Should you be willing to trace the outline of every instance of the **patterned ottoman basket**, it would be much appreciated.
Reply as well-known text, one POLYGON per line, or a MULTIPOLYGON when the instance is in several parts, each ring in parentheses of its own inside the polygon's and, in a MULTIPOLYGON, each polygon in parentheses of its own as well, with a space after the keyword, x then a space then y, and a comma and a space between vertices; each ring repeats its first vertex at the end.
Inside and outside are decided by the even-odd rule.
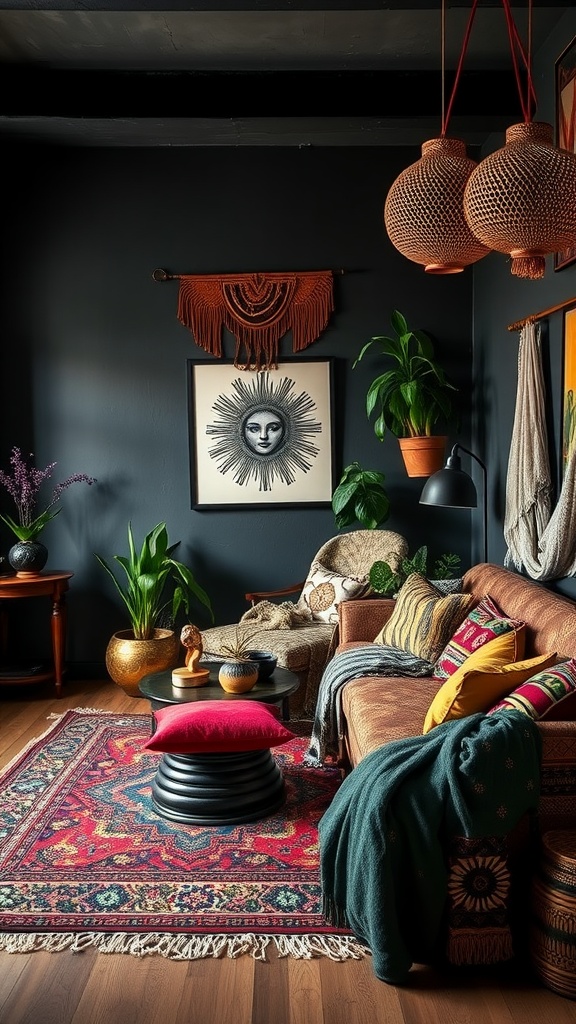
POLYGON ((539 871, 533 882, 532 905, 533 919, 531 939, 531 953, 534 970, 545 985, 560 995, 576 999, 576 829, 547 831, 542 838, 542 850, 539 871))

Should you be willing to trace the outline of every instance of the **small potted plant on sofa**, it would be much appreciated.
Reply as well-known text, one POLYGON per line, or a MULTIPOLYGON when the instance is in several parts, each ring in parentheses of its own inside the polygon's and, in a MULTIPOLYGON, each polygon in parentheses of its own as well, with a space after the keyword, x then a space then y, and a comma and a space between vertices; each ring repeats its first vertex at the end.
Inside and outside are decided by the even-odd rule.
POLYGON ((387 430, 398 437, 408 476, 428 476, 442 467, 447 438, 445 434, 433 435, 433 429, 440 420, 448 421, 452 412, 452 394, 456 389, 449 381, 435 358, 432 340, 422 331, 409 329, 405 318, 398 310, 394 310, 390 320, 396 337, 375 336, 364 345, 352 367, 356 367, 373 345, 378 345, 382 355, 393 361, 393 365, 375 378, 369 386, 366 397, 366 409, 369 419, 375 412, 374 430, 379 440, 383 440, 387 430))
POLYGON ((445 553, 435 560, 429 573, 428 566, 428 547, 424 544, 415 552, 413 556, 402 559, 399 569, 395 570, 385 561, 375 561, 370 569, 369 578, 372 590, 385 596, 392 596, 396 595, 409 575, 416 572, 435 581, 442 581, 455 579, 460 570, 461 562, 460 556, 452 553, 445 553))
POLYGON ((137 551, 130 522, 128 526, 129 556, 113 555, 127 577, 125 582, 120 582, 111 566, 97 553, 96 558, 110 576, 127 609, 131 628, 116 632, 109 642, 106 653, 106 667, 112 679, 124 688, 125 692, 132 696, 139 696, 138 684, 142 676, 176 666, 180 650, 180 639, 175 630, 161 626, 164 615, 173 624, 182 607, 189 616, 193 598, 204 607, 213 623, 214 618, 210 599, 187 566, 171 557, 179 542, 169 545, 166 523, 161 522, 145 535, 139 552, 137 551), (169 584, 173 590, 169 596, 169 584))

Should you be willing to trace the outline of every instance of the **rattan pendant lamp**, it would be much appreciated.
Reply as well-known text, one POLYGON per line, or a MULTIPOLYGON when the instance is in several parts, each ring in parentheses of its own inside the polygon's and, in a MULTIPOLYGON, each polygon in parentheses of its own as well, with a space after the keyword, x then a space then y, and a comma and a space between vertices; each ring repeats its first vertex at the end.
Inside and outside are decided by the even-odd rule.
POLYGON ((576 241, 576 155, 553 145, 553 125, 530 120, 535 98, 530 65, 532 0, 529 0, 529 31, 528 56, 524 55, 513 19, 509 0, 503 0, 514 66, 524 121, 507 128, 505 146, 481 161, 471 174, 464 190, 464 213, 466 221, 474 235, 486 246, 511 257, 511 274, 522 278, 537 279, 544 276, 546 256, 574 245, 576 241), (522 96, 518 66, 517 49, 524 61, 527 73, 527 96, 522 96))
POLYGON ((471 11, 449 105, 445 113, 445 0, 442 1, 442 124, 440 137, 423 142, 421 158, 403 171, 393 183, 386 197, 384 211, 385 228, 392 243, 406 258, 423 266, 427 273, 440 275, 455 274, 488 254, 489 248, 474 235, 464 217, 463 202, 465 186, 478 163, 467 156, 465 142, 447 136, 448 124, 478 0, 474 0, 471 11))

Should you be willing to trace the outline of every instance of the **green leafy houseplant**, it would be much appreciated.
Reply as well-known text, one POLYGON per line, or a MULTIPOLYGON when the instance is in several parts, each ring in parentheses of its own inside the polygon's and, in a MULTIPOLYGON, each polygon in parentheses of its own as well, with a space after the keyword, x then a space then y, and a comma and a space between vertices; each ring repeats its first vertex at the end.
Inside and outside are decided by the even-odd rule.
POLYGON ((337 527, 341 529, 357 521, 366 529, 375 529, 389 518, 390 502, 384 487, 385 477, 381 472, 363 469, 356 460, 345 468, 341 479, 332 496, 332 507, 337 527))
POLYGON ((150 639, 163 614, 169 609, 173 622, 182 606, 189 616, 193 597, 208 611, 212 623, 214 618, 210 600, 203 588, 198 584, 189 568, 173 558, 172 554, 179 542, 169 545, 166 523, 160 522, 144 538, 140 551, 136 550, 131 524, 128 524, 129 557, 114 555, 114 559, 121 565, 126 577, 126 584, 121 583, 111 567, 100 555, 96 554, 96 558, 110 576, 127 609, 135 639, 150 639), (166 596, 169 581, 174 584, 172 598, 166 596))
POLYGON ((428 551, 427 546, 423 545, 415 552, 413 556, 404 558, 398 571, 394 571, 387 562, 377 561, 372 565, 369 575, 370 585, 375 592, 386 595, 393 595, 397 593, 409 575, 415 572, 430 578, 439 580, 454 579, 460 569, 461 561, 460 556, 452 553, 445 553, 434 561, 430 574, 428 570, 428 551))
POLYGON ((398 438, 430 436, 436 423, 442 418, 448 420, 452 411, 452 392, 457 390, 447 379, 445 373, 434 358, 434 347, 429 337, 422 331, 409 329, 405 318, 398 310, 394 310, 391 317, 391 324, 396 337, 375 336, 364 345, 353 365, 354 369, 374 344, 379 347, 382 355, 392 361, 392 367, 376 377, 369 386, 366 397, 366 410, 369 419, 375 412, 374 430, 377 437, 382 441, 387 429, 398 438))

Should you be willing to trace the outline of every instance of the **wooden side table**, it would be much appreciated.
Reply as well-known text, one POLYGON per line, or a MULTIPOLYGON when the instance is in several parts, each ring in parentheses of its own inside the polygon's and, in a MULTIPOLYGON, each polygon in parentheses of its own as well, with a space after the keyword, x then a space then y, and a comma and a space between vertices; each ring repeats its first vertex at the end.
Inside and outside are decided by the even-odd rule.
MULTIPOLYGON (((21 599, 43 596, 52 598, 51 630, 53 665, 51 670, 31 675, 18 675, 0 678, 0 683, 15 685, 35 683, 54 679, 57 698, 61 696, 66 635, 66 617, 65 594, 69 587, 69 581, 74 574, 71 572, 47 572, 25 578, 16 576, 0 578, 0 600, 21 599)), ((4 609, 0 609, 3 622, 2 638, 4 649, 6 645, 5 615, 4 609)))

